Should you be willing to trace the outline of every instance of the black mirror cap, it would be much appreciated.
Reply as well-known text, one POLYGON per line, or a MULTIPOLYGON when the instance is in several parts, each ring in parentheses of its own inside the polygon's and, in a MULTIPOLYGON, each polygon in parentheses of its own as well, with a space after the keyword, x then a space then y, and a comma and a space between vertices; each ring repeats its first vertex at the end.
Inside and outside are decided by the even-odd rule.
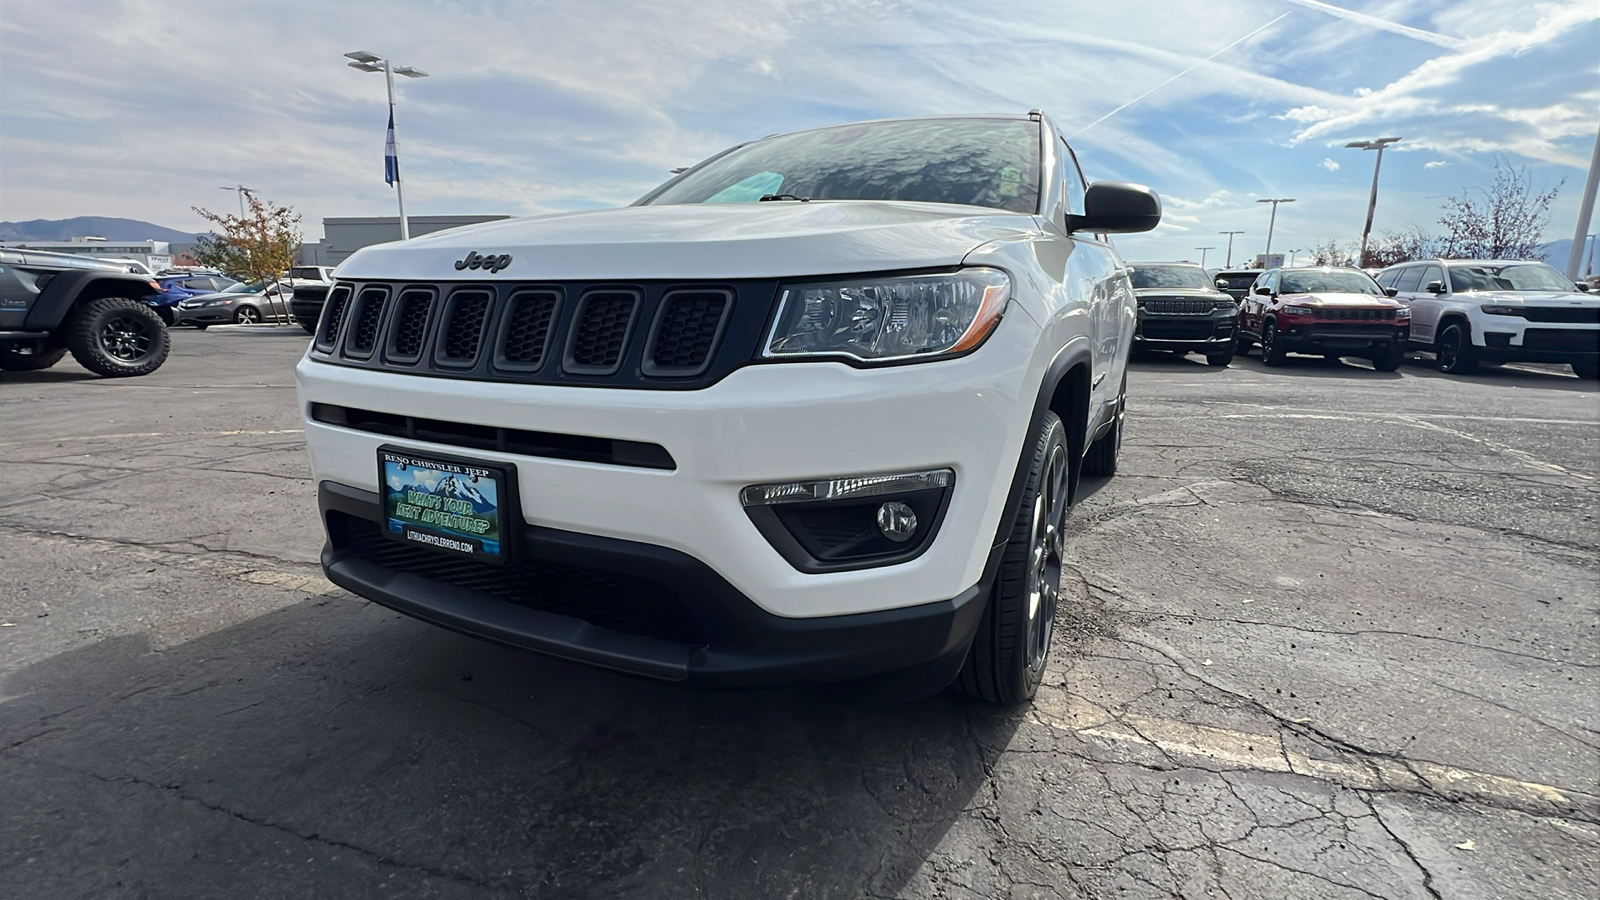
POLYGON ((1383 289, 1386 295, 1390 297, 1396 297, 1400 291, 1395 287, 1387 287, 1383 289))
POLYGON ((1259 295, 1271 295, 1271 289, 1264 285, 1259 285, 1252 288, 1252 293, 1259 295))
POLYGON ((1444 293, 1445 289, 1441 281, 1431 281, 1425 287, 1425 291, 1431 293, 1437 294, 1444 293))
POLYGON ((1099 233, 1134 233, 1151 231, 1159 224, 1162 212, 1159 196, 1151 189, 1143 185, 1117 182, 1097 182, 1088 186, 1084 201, 1085 214, 1067 216, 1068 232, 1088 231, 1099 233))
POLYGON ((1580 281, 1574 283, 1576 288, 1581 292, 1589 292, 1591 288, 1591 284, 1588 282, 1580 281))

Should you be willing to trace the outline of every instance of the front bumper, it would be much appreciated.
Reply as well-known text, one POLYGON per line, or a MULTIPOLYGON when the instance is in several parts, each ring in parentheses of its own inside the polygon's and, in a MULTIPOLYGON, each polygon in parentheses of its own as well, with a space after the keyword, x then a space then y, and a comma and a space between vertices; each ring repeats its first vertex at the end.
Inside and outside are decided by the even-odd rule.
POLYGON ((184 308, 180 306, 174 308, 174 325, 213 324, 225 324, 233 322, 237 306, 184 308))
POLYGON ((1167 350, 1205 352, 1216 352, 1226 349, 1236 341, 1238 311, 1230 309, 1217 310, 1208 315, 1188 314, 1153 314, 1140 309, 1132 345, 1135 350, 1167 350))
POLYGON ((1280 319, 1281 326, 1277 338, 1288 351, 1308 353, 1344 352, 1355 355, 1365 352, 1384 352, 1394 347, 1405 348, 1409 337, 1409 326, 1377 325, 1360 325, 1312 322, 1304 324, 1287 319, 1280 319))
POLYGON ((1476 349, 1480 357, 1488 360, 1564 363, 1593 363, 1600 360, 1600 329, 1593 326, 1565 326, 1542 323, 1509 330, 1499 323, 1494 323, 1479 331, 1483 344, 1476 349))

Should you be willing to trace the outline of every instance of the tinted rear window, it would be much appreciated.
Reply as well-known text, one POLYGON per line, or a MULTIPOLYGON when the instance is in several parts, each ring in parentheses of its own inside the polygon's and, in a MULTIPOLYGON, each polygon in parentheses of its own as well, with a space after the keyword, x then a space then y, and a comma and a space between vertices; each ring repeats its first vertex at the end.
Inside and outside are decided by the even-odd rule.
POLYGON ((1168 288, 1209 289, 1213 288, 1210 278, 1200 266, 1186 265, 1141 265, 1131 268, 1130 277, 1133 288, 1168 288))

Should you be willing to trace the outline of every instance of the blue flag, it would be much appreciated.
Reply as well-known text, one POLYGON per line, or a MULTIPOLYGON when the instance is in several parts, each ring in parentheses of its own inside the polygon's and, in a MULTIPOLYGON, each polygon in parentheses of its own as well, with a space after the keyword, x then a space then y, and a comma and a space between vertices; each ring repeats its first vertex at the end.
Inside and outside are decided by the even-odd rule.
POLYGON ((393 110, 391 109, 389 118, 385 154, 385 177, 386 183, 392 186, 399 180, 399 167, 395 141, 393 110))

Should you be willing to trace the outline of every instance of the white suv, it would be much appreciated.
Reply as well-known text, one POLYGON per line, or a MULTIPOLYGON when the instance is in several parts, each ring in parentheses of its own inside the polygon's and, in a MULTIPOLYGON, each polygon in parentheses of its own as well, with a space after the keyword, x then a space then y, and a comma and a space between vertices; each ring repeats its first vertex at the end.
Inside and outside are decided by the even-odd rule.
POLYGON ((1540 262, 1511 260, 1431 260, 1416 261, 1389 267, 1375 276, 1381 286, 1397 289, 1397 298, 1411 307, 1411 345, 1436 353, 1440 370, 1452 374, 1469 374, 1481 362, 1530 361, 1568 363, 1582 379, 1600 378, 1600 299, 1587 293, 1588 285, 1576 285, 1552 268, 1540 262))
POLYGON ((1064 521, 1081 473, 1113 474, 1122 438, 1127 357, 1137 309, 1124 265, 1103 235, 1154 228, 1160 200, 1143 186, 1084 182, 1072 152, 1048 117, 1030 115, 886 120, 780 135, 734 147, 688 170, 627 208, 551 215, 478 225, 361 250, 340 266, 312 345, 296 371, 327 541, 322 563, 333 582, 379 603, 449 628, 583 663, 669 680, 745 686, 869 679, 896 691, 935 690, 955 680, 969 693, 1002 704, 1031 699, 1046 666, 1064 558, 1064 521))

